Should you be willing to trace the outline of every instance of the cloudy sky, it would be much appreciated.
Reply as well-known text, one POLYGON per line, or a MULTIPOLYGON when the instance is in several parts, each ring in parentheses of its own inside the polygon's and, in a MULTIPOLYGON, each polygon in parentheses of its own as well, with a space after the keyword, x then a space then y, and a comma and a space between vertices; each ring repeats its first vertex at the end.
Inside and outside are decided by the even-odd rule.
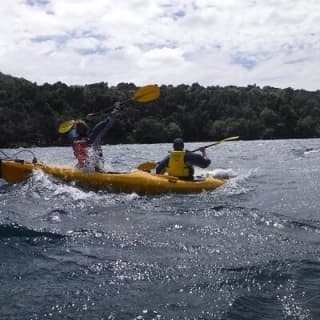
POLYGON ((56 0, 1 0, 0 9, 0 72, 28 79, 39 84, 61 81, 68 84, 86 84, 103 81, 113 85, 122 82, 132 82, 139 86, 151 83, 176 85, 198 83, 204 86, 215 85, 229 85, 246 86, 251 83, 260 86, 270 85, 275 87, 314 90, 320 89, 320 0, 56 0))

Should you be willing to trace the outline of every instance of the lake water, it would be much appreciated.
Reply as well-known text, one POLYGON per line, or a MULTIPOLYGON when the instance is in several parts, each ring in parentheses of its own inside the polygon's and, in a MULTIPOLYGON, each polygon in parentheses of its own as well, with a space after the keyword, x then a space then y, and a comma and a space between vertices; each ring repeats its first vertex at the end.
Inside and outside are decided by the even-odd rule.
MULTIPOLYGON (((197 174, 209 174, 229 177, 228 182, 218 190, 197 194, 145 196, 86 191, 38 172, 25 182, 13 185, 0 182, 0 319, 30 320, 49 319, 244 319, 320 319, 320 203, 319 199, 320 177, 320 139, 304 140, 244 141, 225 142, 207 150, 212 163, 207 170, 197 170, 197 174)), ((171 148, 170 144, 132 145, 103 146, 108 169, 115 171, 133 170, 140 162, 162 159, 171 148)), ((56 164, 75 164, 71 148, 32 148, 39 161, 56 164)), ((192 149, 199 147, 202 143, 187 143, 185 147, 192 149)), ((16 150, 3 150, 12 155, 16 150)), ((31 161, 30 155, 26 154, 24 158, 31 161)))

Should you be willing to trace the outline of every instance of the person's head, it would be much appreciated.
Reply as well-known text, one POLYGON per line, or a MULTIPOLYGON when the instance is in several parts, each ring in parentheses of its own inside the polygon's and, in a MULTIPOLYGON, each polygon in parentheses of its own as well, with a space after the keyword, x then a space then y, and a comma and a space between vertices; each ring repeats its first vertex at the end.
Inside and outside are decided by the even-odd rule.
POLYGON ((184 143, 182 139, 180 138, 176 138, 175 140, 174 138, 173 145, 173 149, 176 151, 182 151, 184 148, 184 143))
POLYGON ((75 127, 77 135, 82 136, 87 136, 89 133, 89 127, 86 123, 86 122, 82 120, 78 120, 75 124, 75 127))

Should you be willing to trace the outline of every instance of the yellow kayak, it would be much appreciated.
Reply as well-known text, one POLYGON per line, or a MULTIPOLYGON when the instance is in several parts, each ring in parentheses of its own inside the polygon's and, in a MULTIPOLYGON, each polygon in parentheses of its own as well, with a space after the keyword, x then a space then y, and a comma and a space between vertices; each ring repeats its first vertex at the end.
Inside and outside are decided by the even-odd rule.
POLYGON ((10 183, 14 183, 22 181, 26 179, 32 174, 33 170, 41 170, 46 173, 67 182, 73 182, 78 185, 84 187, 97 190, 106 190, 114 192, 119 192, 143 194, 181 193, 196 193, 205 190, 213 190, 224 184, 225 180, 212 177, 206 177, 202 179, 189 181, 183 180, 167 175, 155 175, 141 170, 123 173, 115 173, 111 172, 103 173, 93 172, 87 173, 71 167, 48 165, 40 163, 33 163, 17 160, 0 160, 0 177, 10 183))

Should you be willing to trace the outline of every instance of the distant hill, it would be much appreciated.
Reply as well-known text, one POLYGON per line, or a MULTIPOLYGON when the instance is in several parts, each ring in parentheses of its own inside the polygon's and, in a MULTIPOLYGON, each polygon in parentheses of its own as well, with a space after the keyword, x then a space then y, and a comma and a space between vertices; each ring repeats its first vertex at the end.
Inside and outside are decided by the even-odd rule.
MULTIPOLYGON (((123 107, 121 119, 117 122, 104 139, 104 143, 147 143, 170 142, 177 136, 182 136, 185 141, 208 141, 219 140, 229 136, 238 135, 243 139, 313 138, 320 137, 320 91, 295 90, 291 88, 280 89, 266 86, 262 88, 250 84, 246 87, 228 86, 212 86, 204 87, 196 83, 190 85, 183 84, 176 86, 162 85, 160 98, 151 103, 141 104, 134 102, 128 103, 123 107)), ((69 144, 66 138, 57 131, 59 124, 67 120, 84 117, 88 113, 111 110, 116 101, 124 101, 132 97, 137 87, 131 83, 120 83, 116 86, 110 86, 105 82, 90 84, 82 86, 69 86, 61 82, 39 85, 22 78, 17 78, 0 72, 0 147, 37 146, 48 146, 69 144)), ((92 120, 91 126, 102 119, 105 114, 92 120)))

